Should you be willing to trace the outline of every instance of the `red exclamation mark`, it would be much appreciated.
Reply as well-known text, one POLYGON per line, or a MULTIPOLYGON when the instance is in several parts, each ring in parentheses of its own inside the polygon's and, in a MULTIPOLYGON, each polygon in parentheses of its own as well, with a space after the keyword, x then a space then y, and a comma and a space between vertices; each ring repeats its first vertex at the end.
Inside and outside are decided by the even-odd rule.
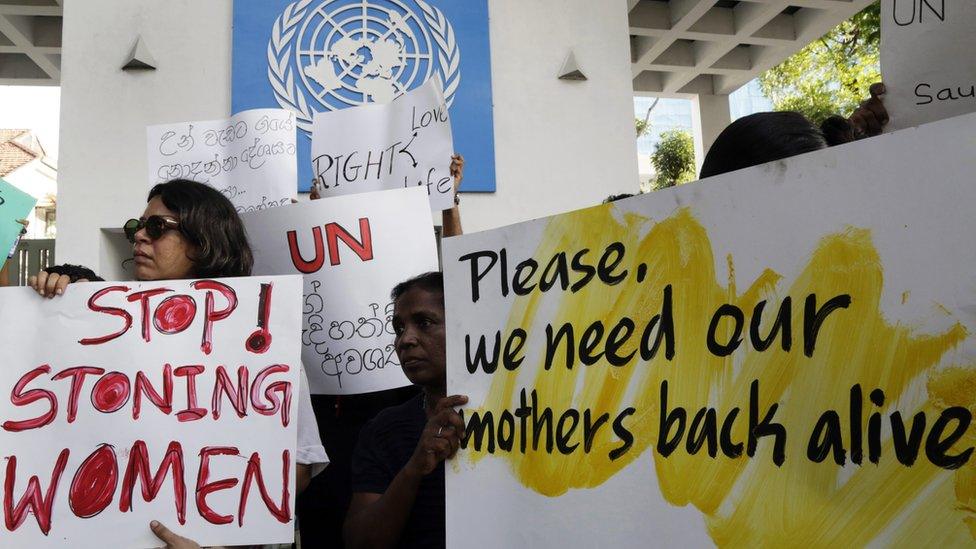
POLYGON ((245 345, 246 349, 252 353, 259 354, 266 352, 269 348, 271 343, 272 337, 268 328, 271 306, 272 283, 262 283, 260 292, 257 327, 259 328, 251 334, 248 338, 245 345))

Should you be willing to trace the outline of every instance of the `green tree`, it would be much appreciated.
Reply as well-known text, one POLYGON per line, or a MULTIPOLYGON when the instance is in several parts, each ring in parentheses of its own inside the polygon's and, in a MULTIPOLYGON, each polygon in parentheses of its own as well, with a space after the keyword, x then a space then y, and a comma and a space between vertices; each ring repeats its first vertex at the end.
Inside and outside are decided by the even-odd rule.
POLYGON ((693 139, 691 133, 685 130, 676 129, 663 132, 651 156, 651 161, 656 173, 654 184, 654 189, 661 189, 690 181, 695 178, 694 163, 695 159, 693 139))
POLYGON ((637 139, 646 134, 649 130, 651 125, 649 121, 644 119, 635 118, 635 127, 637 139))
POLYGON ((776 67, 762 74, 759 79, 763 93, 770 98, 776 110, 799 111, 817 124, 833 114, 848 115, 855 110, 860 102, 869 96, 868 88, 872 83, 880 81, 879 56, 880 34, 880 5, 875 3, 837 26, 822 37, 808 45, 776 67))

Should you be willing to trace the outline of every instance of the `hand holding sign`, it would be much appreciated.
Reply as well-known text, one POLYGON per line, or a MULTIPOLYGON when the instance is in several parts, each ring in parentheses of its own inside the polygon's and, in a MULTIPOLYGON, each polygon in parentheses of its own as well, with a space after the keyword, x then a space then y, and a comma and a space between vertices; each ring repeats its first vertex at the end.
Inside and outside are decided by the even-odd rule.
POLYGON ((431 79, 424 85, 401 96, 391 104, 368 105, 315 115, 312 140, 312 157, 313 173, 324 197, 416 186, 426 187, 432 209, 443 210, 453 206, 454 187, 450 165, 453 146, 448 109, 438 79, 431 79))
POLYGON ((423 477, 434 471, 439 463, 454 456, 460 445, 460 441, 464 436, 464 423, 460 416, 453 408, 467 403, 467 397, 462 395, 453 395, 438 400, 424 428, 416 448, 405 468, 411 474, 417 477, 423 477))

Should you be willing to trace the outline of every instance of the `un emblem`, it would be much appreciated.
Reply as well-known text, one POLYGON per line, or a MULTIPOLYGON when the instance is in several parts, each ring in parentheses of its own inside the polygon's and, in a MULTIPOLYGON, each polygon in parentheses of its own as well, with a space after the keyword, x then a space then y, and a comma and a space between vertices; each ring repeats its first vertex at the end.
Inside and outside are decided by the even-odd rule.
POLYGON ((441 10, 422 0, 298 0, 287 5, 275 21, 267 49, 268 77, 276 99, 281 107, 295 112, 299 128, 310 133, 313 113, 376 102, 385 103, 422 84, 436 74, 444 85, 444 94, 449 106, 460 83, 460 53, 453 28, 441 10))

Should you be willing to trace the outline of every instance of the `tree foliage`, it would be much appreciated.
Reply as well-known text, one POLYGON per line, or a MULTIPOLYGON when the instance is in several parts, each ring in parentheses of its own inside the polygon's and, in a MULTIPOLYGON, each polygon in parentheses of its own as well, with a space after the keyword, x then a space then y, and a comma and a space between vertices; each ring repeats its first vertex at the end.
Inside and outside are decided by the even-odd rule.
POLYGON ((880 34, 880 5, 877 2, 842 23, 777 66, 761 75, 759 79, 763 93, 770 98, 776 110, 790 110, 800 112, 817 124, 833 114, 850 115, 869 94, 868 89, 872 83, 880 81, 879 56, 880 34))
POLYGON ((651 123, 648 120, 637 118, 635 118, 635 127, 637 139, 643 136, 650 130, 651 123))
POLYGON ((685 130, 674 129, 662 133, 654 151, 651 156, 651 161, 656 173, 654 184, 654 189, 661 189, 683 183, 695 179, 695 160, 693 139, 691 133, 685 130))

